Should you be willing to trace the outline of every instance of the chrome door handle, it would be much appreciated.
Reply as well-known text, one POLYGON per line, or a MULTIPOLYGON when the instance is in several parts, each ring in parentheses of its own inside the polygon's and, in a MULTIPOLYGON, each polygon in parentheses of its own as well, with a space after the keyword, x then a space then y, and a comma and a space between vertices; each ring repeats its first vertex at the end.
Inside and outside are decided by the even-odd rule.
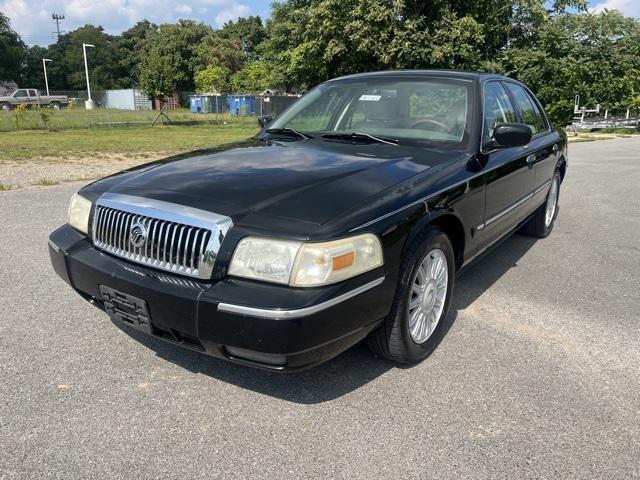
POLYGON ((559 148, 557 144, 554 144, 552 148, 553 152, 556 153, 559 151, 559 148))
POLYGON ((536 155, 532 154, 531 154, 526 158, 526 162, 529 167, 529 168, 533 168, 533 166, 536 162, 536 155))

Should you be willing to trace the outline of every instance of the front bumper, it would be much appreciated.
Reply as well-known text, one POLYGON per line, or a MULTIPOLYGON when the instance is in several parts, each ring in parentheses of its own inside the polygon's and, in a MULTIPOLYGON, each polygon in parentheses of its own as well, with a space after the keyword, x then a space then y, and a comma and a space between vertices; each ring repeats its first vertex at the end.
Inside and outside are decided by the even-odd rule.
POLYGON ((117 258, 94 248, 89 239, 66 224, 52 233, 49 239, 49 251, 54 271, 82 296, 103 310, 105 306, 100 287, 105 286, 143 300, 147 303, 152 335, 216 357, 271 370, 295 370, 319 364, 345 350, 365 337, 388 313, 394 292, 392 282, 384 279, 384 273, 379 269, 342 283, 318 288, 306 289, 228 278, 215 282, 203 282, 155 270, 117 258))

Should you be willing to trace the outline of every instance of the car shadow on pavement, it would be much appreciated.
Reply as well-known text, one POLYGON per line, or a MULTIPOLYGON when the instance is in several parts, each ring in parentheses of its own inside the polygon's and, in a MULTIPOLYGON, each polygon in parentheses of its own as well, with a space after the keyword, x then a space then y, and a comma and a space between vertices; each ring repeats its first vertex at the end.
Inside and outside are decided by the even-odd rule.
POLYGON ((487 290, 508 271, 517 266, 519 261, 537 241, 544 241, 533 237, 516 234, 510 237, 465 269, 456 279, 455 290, 450 312, 457 312, 465 309, 487 290))
MULTIPOLYGON (((392 369, 409 368, 373 355, 362 342, 322 365, 305 371, 282 374, 260 370, 214 358, 147 335, 118 322, 114 324, 132 338, 154 351, 160 357, 192 372, 197 373, 269 396, 300 404, 315 404, 334 400, 363 386, 392 369)), ((447 321, 447 330, 453 325, 459 311, 465 309, 498 280, 507 271, 517 265, 518 260, 535 244, 536 239, 515 235, 469 268, 457 278, 454 296, 447 321)))

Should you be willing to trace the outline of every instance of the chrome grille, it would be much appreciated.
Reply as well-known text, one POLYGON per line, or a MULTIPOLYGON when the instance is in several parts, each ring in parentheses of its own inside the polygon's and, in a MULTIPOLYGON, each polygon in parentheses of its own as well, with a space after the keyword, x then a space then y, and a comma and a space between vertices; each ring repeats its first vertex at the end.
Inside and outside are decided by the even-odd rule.
POLYGON ((105 194, 97 201, 93 224, 93 243, 97 248, 140 264, 197 278, 210 278, 217 253, 221 242, 232 223, 230 218, 204 211, 166 202, 119 194, 105 194))

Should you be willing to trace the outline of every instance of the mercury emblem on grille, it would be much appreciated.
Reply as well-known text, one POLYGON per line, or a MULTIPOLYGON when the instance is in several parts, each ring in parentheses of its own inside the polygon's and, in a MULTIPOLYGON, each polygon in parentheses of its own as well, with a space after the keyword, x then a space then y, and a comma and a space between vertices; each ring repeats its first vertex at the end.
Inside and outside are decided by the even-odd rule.
POLYGON ((141 223, 136 223, 131 226, 130 232, 130 239, 132 244, 135 248, 139 248, 145 244, 147 236, 147 231, 145 226, 141 223))
POLYGON ((106 192, 96 201, 96 211, 92 228, 94 245, 101 250, 130 261, 173 273, 203 279, 211 279, 216 258, 226 234, 233 225, 231 218, 211 212, 168 202, 142 197, 106 192))

